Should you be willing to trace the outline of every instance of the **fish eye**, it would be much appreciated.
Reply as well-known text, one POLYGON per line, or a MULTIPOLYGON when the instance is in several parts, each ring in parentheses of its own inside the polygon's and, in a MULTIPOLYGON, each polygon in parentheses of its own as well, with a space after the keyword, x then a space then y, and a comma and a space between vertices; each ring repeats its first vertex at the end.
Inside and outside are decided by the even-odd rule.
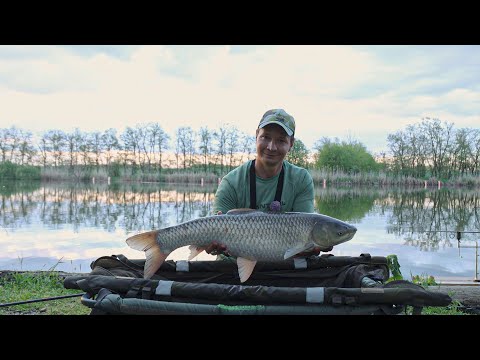
POLYGON ((337 233, 338 236, 342 236, 343 234, 344 233, 340 231, 338 232, 337 233))

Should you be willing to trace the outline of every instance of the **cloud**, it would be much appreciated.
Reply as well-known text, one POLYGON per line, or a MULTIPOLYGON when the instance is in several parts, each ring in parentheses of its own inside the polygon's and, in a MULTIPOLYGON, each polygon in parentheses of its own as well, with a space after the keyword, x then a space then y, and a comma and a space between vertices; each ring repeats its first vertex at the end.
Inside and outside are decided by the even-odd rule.
POLYGON ((297 136, 309 147, 322 136, 345 138, 348 134, 359 137, 368 148, 377 151, 386 146, 387 135, 428 116, 455 122, 456 127, 478 126, 480 113, 480 81, 477 70, 480 62, 480 46, 291 46, 173 46, 169 45, 131 46, 77 46, 0 46, 0 127, 15 126, 34 131, 60 129, 69 131, 78 126, 85 131, 105 130, 112 127, 122 131, 125 127, 147 122, 158 122, 171 136, 179 126, 190 126, 197 131, 202 125, 214 129, 225 123, 235 124, 241 131, 253 135, 263 113, 270 108, 284 108, 298 120, 297 136))

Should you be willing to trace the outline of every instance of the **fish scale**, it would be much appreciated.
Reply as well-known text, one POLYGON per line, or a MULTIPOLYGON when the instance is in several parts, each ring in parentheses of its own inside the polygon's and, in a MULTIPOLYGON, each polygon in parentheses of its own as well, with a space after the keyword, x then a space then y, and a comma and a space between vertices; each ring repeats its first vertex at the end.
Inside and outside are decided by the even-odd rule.
POLYGON ((242 215, 222 215, 197 219, 183 223, 182 227, 175 226, 159 230, 157 240, 159 247, 165 251, 172 251, 180 246, 193 245, 201 247, 206 247, 213 241, 226 245, 229 253, 235 256, 242 256, 248 258, 261 258, 267 261, 282 260, 286 249, 302 242, 307 242, 314 218, 306 218, 302 216, 293 216, 286 214, 277 214, 273 216, 258 214, 254 216, 242 215))

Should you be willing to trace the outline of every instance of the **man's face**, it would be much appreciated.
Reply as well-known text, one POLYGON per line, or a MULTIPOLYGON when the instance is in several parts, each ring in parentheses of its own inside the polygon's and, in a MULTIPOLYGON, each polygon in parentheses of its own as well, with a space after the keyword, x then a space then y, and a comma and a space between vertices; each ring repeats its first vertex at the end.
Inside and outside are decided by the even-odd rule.
POLYGON ((257 158, 266 165, 274 166, 282 162, 290 149, 293 145, 293 138, 289 136, 281 126, 275 124, 271 124, 257 130, 256 144, 257 158))

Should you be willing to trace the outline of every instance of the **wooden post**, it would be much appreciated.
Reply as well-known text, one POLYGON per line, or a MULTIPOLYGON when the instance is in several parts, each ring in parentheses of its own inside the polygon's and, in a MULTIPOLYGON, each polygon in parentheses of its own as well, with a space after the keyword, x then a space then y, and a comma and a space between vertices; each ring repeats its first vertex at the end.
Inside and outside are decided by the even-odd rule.
POLYGON ((201 185, 203 188, 204 184, 204 179, 202 176, 201 181, 201 185))
POLYGON ((442 188, 441 187, 441 181, 438 181, 438 189, 442 188))
POLYGON ((92 182, 94 185, 95 181, 95 177, 92 177, 92 182))
POLYGON ((110 177, 107 178, 108 185, 110 185, 110 177))
POLYGON ((326 179, 323 179, 323 188, 326 188, 326 179))
POLYGON ((426 190, 427 186, 427 182, 425 179, 424 183, 424 187, 426 190))
POLYGON ((480 280, 478 278, 478 241, 476 241, 475 252, 475 277, 473 281, 476 282, 480 282, 480 280))

